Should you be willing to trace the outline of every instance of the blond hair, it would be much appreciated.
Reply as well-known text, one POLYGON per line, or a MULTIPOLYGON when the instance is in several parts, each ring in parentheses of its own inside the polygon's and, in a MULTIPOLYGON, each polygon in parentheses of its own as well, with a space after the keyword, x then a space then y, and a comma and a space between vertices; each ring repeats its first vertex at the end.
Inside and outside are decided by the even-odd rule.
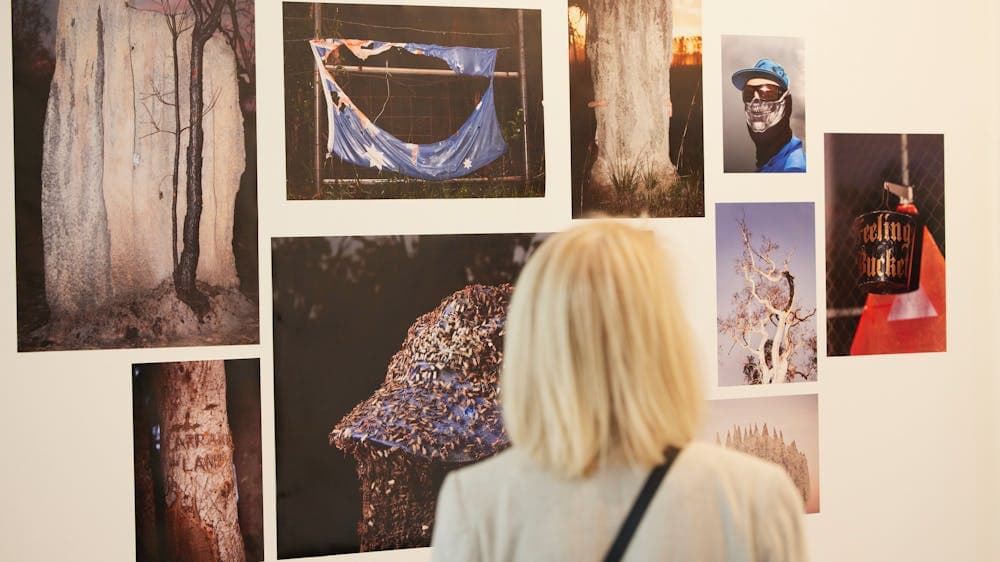
POLYGON ((696 373, 688 330, 679 307, 666 257, 652 233, 609 219, 593 221, 552 236, 532 255, 518 279, 508 313, 500 387, 500 398, 504 422, 512 442, 543 467, 564 476, 584 476, 612 459, 623 457, 632 465, 649 467, 661 462, 667 445, 682 447, 696 434, 702 403, 700 376, 696 373))

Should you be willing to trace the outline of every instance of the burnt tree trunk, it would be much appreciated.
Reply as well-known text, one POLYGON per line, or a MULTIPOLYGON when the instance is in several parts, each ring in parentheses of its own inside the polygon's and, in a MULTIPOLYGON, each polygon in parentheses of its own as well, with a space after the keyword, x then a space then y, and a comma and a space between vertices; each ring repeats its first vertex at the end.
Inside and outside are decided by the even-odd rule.
POLYGON ((177 283, 178 267, 178 236, 177 207, 179 183, 179 163, 182 131, 181 120, 179 68, 179 61, 178 42, 180 33, 176 14, 167 14, 167 18, 172 40, 172 59, 174 102, 174 147, 172 177, 171 226, 172 234, 172 249, 173 279, 175 284, 177 283))
POLYGON ((202 198, 202 172, 204 141, 203 119, 204 115, 203 79, 205 45, 218 28, 224 3, 220 0, 211 3, 206 0, 190 0, 189 4, 195 18, 192 30, 189 95, 189 142, 186 155, 187 173, 187 185, 186 189, 187 207, 183 227, 183 248, 179 260, 175 286, 179 298, 201 317, 209 310, 209 300, 196 288, 196 276, 200 250, 200 222, 203 203, 202 198))
POLYGON ((591 63, 594 92, 597 156, 591 172, 591 186, 599 190, 607 190, 613 186, 612 177, 633 174, 655 178, 659 186, 670 186, 675 176, 675 168, 669 158, 669 130, 671 110, 669 73, 672 54, 673 0, 591 0, 587 14, 588 20, 586 43, 587 56, 591 63))
POLYGON ((162 364, 157 367, 156 398, 158 402, 161 422, 161 451, 165 496, 165 553, 168 560, 203 562, 241 562, 245 560, 243 542, 237 514, 236 486, 233 459, 233 442, 228 422, 226 395, 226 374, 222 361, 162 364))

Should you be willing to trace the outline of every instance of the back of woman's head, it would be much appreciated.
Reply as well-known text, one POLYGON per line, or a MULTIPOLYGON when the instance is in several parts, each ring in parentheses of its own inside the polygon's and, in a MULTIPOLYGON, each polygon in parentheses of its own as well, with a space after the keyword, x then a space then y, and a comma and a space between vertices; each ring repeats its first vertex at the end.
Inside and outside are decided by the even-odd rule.
POLYGON ((620 457, 637 466, 648 467, 661 462, 666 445, 685 446, 696 432, 701 408, 700 379, 695 371, 688 331, 675 294, 673 277, 653 232, 606 219, 586 223, 548 238, 528 261, 517 282, 508 315, 500 386, 504 421, 513 444, 545 468, 566 476, 585 475, 602 463, 620 457))

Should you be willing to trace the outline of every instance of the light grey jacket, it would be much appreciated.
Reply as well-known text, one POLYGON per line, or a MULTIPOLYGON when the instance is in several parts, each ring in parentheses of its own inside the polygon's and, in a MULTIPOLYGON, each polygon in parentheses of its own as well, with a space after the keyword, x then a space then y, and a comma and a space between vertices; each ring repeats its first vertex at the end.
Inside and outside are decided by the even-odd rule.
MULTIPOLYGON (((601 561, 649 473, 622 466, 608 467, 587 478, 569 479, 557 477, 538 468, 515 447, 481 463, 451 473, 444 482, 438 500, 432 543, 433 561, 601 561)), ((738 452, 703 443, 691 443, 679 454, 649 507, 626 552, 625 561, 742 561, 805 562, 807 557, 803 531, 803 500, 785 472, 778 466, 738 452)))

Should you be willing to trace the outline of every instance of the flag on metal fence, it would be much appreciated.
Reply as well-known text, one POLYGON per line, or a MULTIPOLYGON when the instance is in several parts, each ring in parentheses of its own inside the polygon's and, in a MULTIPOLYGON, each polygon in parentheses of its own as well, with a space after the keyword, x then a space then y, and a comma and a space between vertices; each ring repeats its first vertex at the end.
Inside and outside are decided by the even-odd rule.
POLYGON ((493 82, 497 49, 453 47, 414 43, 393 43, 369 40, 343 39, 310 40, 317 68, 321 76, 327 107, 329 130, 327 151, 356 166, 392 171, 411 177, 429 180, 443 180, 465 176, 492 162, 507 150, 496 115, 493 82), (456 132, 446 139, 428 144, 405 143, 379 127, 355 105, 334 78, 327 66, 327 59, 338 47, 345 47, 362 61, 396 47, 417 54, 441 59, 457 74, 488 77, 490 82, 482 98, 470 116, 456 132))

